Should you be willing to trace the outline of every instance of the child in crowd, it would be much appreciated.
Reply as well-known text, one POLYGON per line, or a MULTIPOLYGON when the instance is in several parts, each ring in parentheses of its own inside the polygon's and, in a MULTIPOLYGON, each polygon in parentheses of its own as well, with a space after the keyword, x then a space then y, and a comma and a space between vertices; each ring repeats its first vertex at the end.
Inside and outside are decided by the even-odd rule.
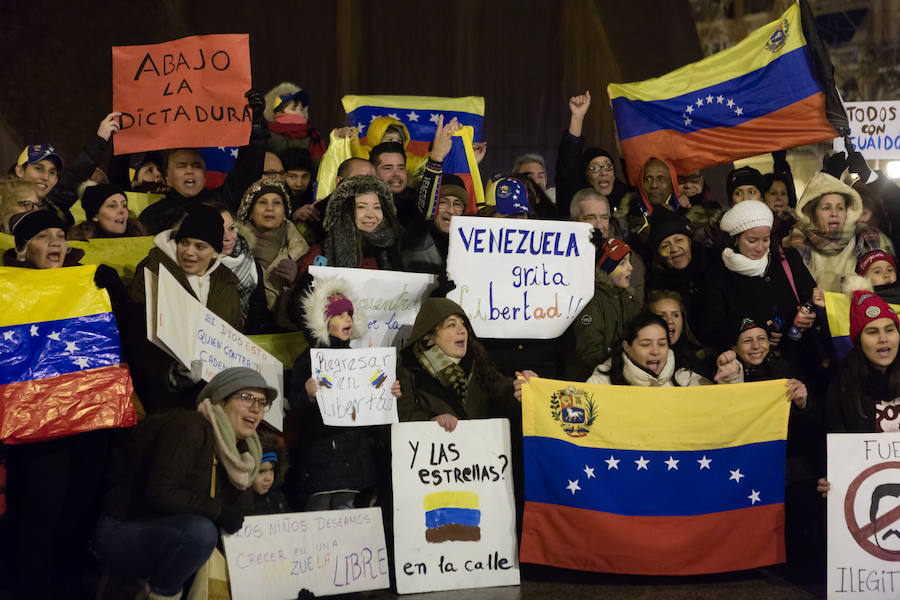
POLYGON ((276 435, 268 432, 260 432, 259 435, 262 446, 262 455, 259 472, 252 486, 253 490, 253 507, 251 515, 260 515, 291 512, 287 500, 281 489, 288 467, 285 449, 276 435))
POLYGON ((900 304, 900 286, 897 282, 896 262, 894 257, 883 250, 875 250, 864 255, 857 261, 856 273, 863 279, 849 278, 845 281, 844 290, 848 294, 857 289, 865 289, 872 290, 888 303, 895 304, 900 304))

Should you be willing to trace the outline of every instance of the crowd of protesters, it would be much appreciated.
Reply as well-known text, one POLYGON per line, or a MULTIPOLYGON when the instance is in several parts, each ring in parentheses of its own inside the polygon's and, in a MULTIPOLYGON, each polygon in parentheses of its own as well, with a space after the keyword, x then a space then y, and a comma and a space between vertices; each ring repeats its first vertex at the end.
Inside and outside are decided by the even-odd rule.
POLYGON ((112 579, 142 598, 178 598, 219 541, 219 531, 236 532, 246 515, 390 505, 389 432, 385 427, 338 428, 325 425, 314 400, 318 386, 305 351, 285 374, 287 409, 283 435, 262 422, 277 392, 251 369, 227 369, 203 385, 198 364, 186 367, 147 340, 144 272, 167 268, 184 290, 233 327, 247 334, 303 331, 310 347, 345 348, 365 330, 346 280, 313 287, 310 264, 437 274, 440 287, 423 302, 409 339, 399 353, 397 380, 391 386, 402 421, 432 421, 452 433, 460 419, 508 416, 516 427, 523 379, 535 376, 613 385, 658 386, 720 385, 785 378, 790 403, 786 485, 788 561, 802 560, 824 539, 825 433, 900 431, 900 321, 886 302, 899 300, 895 253, 900 233, 900 189, 856 153, 831 155, 798 198, 785 151, 774 152, 771 174, 743 166, 728 173, 725 197, 715 197, 701 172, 679 174, 661 158, 648 159, 636 188, 625 183, 613 152, 587 145, 581 127, 591 102, 589 92, 570 99, 570 125, 560 141, 551 188, 544 157, 532 153, 510 159, 510 171, 490 178, 479 217, 578 220, 592 225, 596 256, 594 297, 558 340, 478 340, 462 307, 445 297, 455 286, 446 276, 450 221, 471 206, 465 182, 442 168, 459 123, 440 119, 429 153, 424 159, 407 154, 408 130, 387 117, 369 126, 368 147, 354 142, 354 156, 339 165, 333 194, 315 202, 311 184, 325 149, 324 137, 309 124, 309 95, 296 85, 282 84, 265 96, 251 89, 252 133, 221 187, 207 190, 203 155, 190 147, 111 158, 118 115, 108 115, 74 160, 65 162, 50 144, 28 145, 0 184, 0 232, 12 235, 15 245, 3 254, 4 266, 46 270, 80 264, 84 253, 67 241, 153 235, 153 247, 126 283, 109 267, 97 268, 96 284, 108 290, 144 419, 131 430, 97 431, 42 442, 0 446, 7 470, 3 573, 10 598, 88 597, 112 579), (825 291, 852 295, 849 318, 852 349, 841 361, 835 355, 825 316, 825 291), (136 215, 129 210, 126 191, 157 192, 163 197, 136 215), (76 223, 71 210, 78 199, 86 220, 76 223), (527 200, 512 202, 502 187, 527 200))

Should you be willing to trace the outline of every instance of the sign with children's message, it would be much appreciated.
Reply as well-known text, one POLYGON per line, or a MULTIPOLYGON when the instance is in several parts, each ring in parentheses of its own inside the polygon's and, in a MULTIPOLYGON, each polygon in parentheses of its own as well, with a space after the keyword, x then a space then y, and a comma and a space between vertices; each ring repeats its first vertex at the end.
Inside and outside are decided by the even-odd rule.
POLYGON ((313 286, 328 285, 333 279, 341 279, 351 287, 348 297, 357 311, 361 311, 366 327, 361 337, 350 341, 351 348, 360 348, 394 346, 401 347, 408 338, 422 302, 437 285, 436 277, 430 274, 336 267, 310 266, 309 271, 314 279, 313 286))
POLYGON ((388 552, 386 547, 380 507, 348 510, 312 512, 245 517, 242 529, 232 535, 222 535, 228 568, 232 598, 236 600, 294 600, 301 589, 307 589, 317 596, 331 595, 389 588, 388 552))
MULTIPOLYGON (((874 101, 872 102, 852 102, 844 104, 851 130, 850 138, 855 150, 859 151, 866 159, 887 159, 900 157, 900 101, 874 101)), ((833 146, 835 151, 846 151, 845 144, 843 138, 834 138, 833 146)))
POLYGON ((392 347, 359 349, 338 349, 316 348, 310 349, 312 376, 318 383, 316 398, 324 424, 335 426, 360 426, 398 423, 396 399, 390 391, 396 377, 396 348, 392 347))
POLYGON ((249 39, 248 34, 191 36, 160 44, 112 47, 113 110, 120 113, 120 128, 115 137, 115 154, 121 154, 180 147, 243 146, 248 143, 252 122, 252 114, 244 95, 251 86, 249 39))
POLYGON ((879 433, 875 434, 831 434, 827 436, 828 460, 827 478, 831 485, 827 500, 828 528, 828 569, 827 582, 829 598, 855 597, 893 599, 900 597, 900 433, 879 433))
POLYGON ((395 424, 391 430, 393 494, 394 500, 394 552, 397 591, 402 594, 455 589, 512 585, 521 583, 517 551, 509 421, 505 419, 459 420, 454 432, 447 432, 435 422, 415 422, 395 424))
POLYGON ((591 225, 583 223, 541 220, 523 220, 467 217, 453 217, 451 223, 447 274, 457 287, 446 296, 456 302, 465 310, 477 336, 488 338, 527 338, 550 339, 561 335, 594 295, 595 246, 590 241, 591 225))
POLYGON ((178 360, 189 370, 193 361, 201 361, 201 378, 208 382, 219 372, 227 368, 240 366, 252 368, 262 374, 267 383, 278 390, 279 394, 273 405, 265 414, 264 420, 280 431, 283 423, 283 364, 273 356, 239 332, 185 291, 170 272, 160 265, 156 292, 149 283, 153 278, 147 278, 147 299, 148 309, 155 301, 156 309, 156 319, 152 329, 148 328, 148 339, 161 347, 178 360))

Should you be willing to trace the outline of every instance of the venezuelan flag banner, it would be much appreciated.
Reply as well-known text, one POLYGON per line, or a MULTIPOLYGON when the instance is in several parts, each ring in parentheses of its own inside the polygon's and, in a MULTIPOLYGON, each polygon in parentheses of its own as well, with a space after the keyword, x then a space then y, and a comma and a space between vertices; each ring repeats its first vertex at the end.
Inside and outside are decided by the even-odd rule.
POLYGON ((96 266, 81 266, 57 269, 39 270, 0 267, 0 439, 6 443, 18 443, 51 439, 97 429, 132 426, 135 422, 135 414, 131 399, 133 387, 127 366, 123 364, 118 330, 107 292, 97 288, 93 280, 96 266))
MULTIPOLYGON (((836 358, 840 361, 851 349, 854 343, 850 338, 850 323, 849 319, 850 305, 850 299, 842 293, 826 292, 825 299, 827 320, 836 358)), ((890 304, 891 308, 900 314, 900 305, 890 304)))
POLYGON ((610 84, 608 88, 621 147, 625 157, 630 181, 637 184, 647 159, 656 157, 670 162, 678 173, 685 173, 712 165, 766 152, 835 138, 839 135, 832 123, 839 121, 826 119, 826 107, 834 109, 830 98, 837 95, 832 82, 823 81, 820 54, 807 43, 807 35, 815 36, 815 23, 803 23, 800 4, 795 4, 778 19, 755 31, 737 45, 655 79, 626 84, 610 84))
POLYGON ((455 117, 464 128, 456 134, 451 151, 443 162, 443 172, 457 174, 465 182, 470 198, 470 212, 474 212, 475 207, 484 205, 484 191, 477 162, 471 143, 481 141, 484 115, 484 97, 462 97, 458 98, 411 96, 369 96, 347 95, 342 98, 349 125, 357 128, 362 142, 368 144, 367 128, 376 118, 385 117, 400 122, 409 132, 409 142, 406 147, 407 154, 420 157, 427 156, 430 144, 434 139, 438 118, 443 115, 445 124, 455 117))
POLYGON ((660 575, 686 575, 741 570, 784 561, 784 511, 785 445, 789 407, 784 380, 754 383, 683 388, 650 388, 585 384, 532 378, 522 389, 525 478, 525 505, 520 561, 566 568, 603 572, 660 575))

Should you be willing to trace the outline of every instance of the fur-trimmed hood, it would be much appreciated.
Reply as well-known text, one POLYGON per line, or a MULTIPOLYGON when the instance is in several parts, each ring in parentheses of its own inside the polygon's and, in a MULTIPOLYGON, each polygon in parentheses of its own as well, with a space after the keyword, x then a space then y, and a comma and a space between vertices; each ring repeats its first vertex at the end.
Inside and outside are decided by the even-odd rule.
POLYGON ((335 292, 339 292, 348 298, 354 306, 353 321, 353 327, 350 339, 357 339, 361 337, 366 328, 363 312, 359 307, 348 283, 341 277, 322 279, 314 279, 313 288, 303 299, 304 318, 306 327, 317 343, 326 346, 330 345, 330 337, 328 331, 328 320, 325 315, 328 296, 335 292))
POLYGON ((258 198, 266 193, 276 193, 280 195, 284 204, 285 219, 288 220, 292 214, 291 195, 287 188, 279 177, 268 175, 263 175, 262 177, 251 184, 245 192, 242 198, 236 215, 239 222, 248 221, 252 212, 252 208, 255 202, 258 198))
POLYGON ((844 227, 844 232, 851 232, 855 231, 860 217, 863 212, 862 200, 858 192, 831 175, 823 172, 818 172, 811 178, 798 202, 794 213, 797 220, 797 226, 804 230, 813 230, 817 229, 811 216, 804 210, 820 197, 826 194, 834 193, 843 195, 848 199, 847 206, 847 215, 844 227))
POLYGON ((270 90, 265 95, 266 106, 264 111, 264 115, 267 121, 271 122, 274 121, 274 104, 276 99, 280 96, 288 94, 295 94, 303 89, 291 82, 281 82, 270 90))
POLYGON ((344 180, 336 187, 328 204, 323 222, 323 226, 326 231, 330 231, 345 221, 344 217, 349 217, 349 223, 355 228, 354 214, 355 210, 355 198, 360 195, 374 192, 380 199, 385 220, 389 219, 396 221, 396 208, 388 185, 373 175, 359 175, 344 180))
POLYGON ((842 287, 841 292, 851 299, 854 291, 859 290, 874 291, 873 285, 871 283, 867 278, 855 274, 851 275, 846 275, 841 282, 842 287))

